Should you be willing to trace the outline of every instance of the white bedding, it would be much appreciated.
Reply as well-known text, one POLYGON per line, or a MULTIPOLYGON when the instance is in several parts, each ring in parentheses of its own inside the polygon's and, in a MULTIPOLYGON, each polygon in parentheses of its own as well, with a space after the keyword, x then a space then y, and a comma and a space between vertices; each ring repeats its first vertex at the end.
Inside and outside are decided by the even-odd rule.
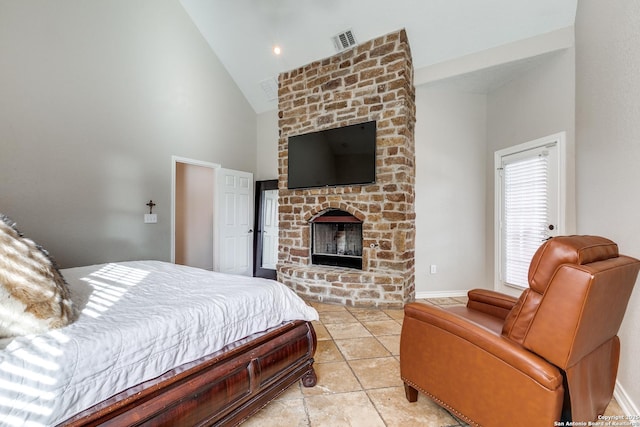
POLYGON ((56 424, 128 387, 156 377, 178 365, 195 360, 241 338, 294 319, 317 320, 319 315, 284 285, 271 280, 228 275, 156 261, 137 261, 66 269, 61 272, 69 284, 74 301, 83 309, 80 318, 70 326, 44 334, 20 337, 0 344, 0 382, 0 425, 47 426, 56 424))

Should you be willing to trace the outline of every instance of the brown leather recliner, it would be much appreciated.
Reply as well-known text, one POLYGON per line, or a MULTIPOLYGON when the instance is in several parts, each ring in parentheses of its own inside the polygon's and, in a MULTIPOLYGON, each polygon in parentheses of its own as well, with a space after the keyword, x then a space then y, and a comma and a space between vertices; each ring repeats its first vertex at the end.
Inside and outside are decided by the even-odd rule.
POLYGON ((400 363, 407 399, 414 402, 421 391, 462 419, 473 425, 490 426, 552 426, 559 420, 594 421, 604 412, 612 397, 618 367, 620 344, 617 334, 640 267, 640 260, 618 254, 618 245, 607 239, 595 236, 564 236, 550 239, 541 246, 533 257, 529 271, 529 288, 517 299, 494 291, 478 289, 468 292, 468 305, 443 308, 417 302, 406 305, 400 345, 400 363))

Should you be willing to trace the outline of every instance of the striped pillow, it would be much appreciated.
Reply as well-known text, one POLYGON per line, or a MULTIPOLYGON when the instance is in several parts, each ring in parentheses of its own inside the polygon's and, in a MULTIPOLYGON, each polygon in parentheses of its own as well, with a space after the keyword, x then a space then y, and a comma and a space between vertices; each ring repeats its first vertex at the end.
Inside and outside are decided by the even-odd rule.
POLYGON ((29 239, 25 238, 17 229, 15 223, 0 213, 0 338, 31 334, 43 333, 51 329, 63 327, 73 322, 77 314, 69 295, 67 284, 47 251, 29 239))

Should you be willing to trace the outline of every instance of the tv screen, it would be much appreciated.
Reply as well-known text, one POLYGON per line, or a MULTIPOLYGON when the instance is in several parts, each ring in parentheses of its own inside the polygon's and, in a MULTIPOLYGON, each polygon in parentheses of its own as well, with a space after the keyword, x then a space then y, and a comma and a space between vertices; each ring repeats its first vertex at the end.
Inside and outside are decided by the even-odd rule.
POLYGON ((368 184, 375 182, 376 152, 376 121, 372 121, 363 123, 295 136, 288 137, 288 189, 346 185, 368 184))

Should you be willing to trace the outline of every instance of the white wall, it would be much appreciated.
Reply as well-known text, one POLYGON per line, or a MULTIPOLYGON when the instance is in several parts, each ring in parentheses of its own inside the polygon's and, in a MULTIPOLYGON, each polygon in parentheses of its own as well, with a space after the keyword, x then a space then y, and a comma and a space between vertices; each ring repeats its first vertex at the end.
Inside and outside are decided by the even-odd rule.
POLYGON ((278 114, 277 110, 273 110, 257 115, 257 155, 256 180, 265 180, 278 179, 278 138, 279 133, 278 120, 278 114))
POLYGON ((446 86, 433 84, 416 87, 416 113, 417 117, 415 133, 416 149, 416 291, 417 297, 425 297, 453 292, 461 293, 473 287, 484 287, 485 251, 485 181, 486 169, 484 160, 486 155, 486 94, 465 92, 446 86), (436 265, 437 274, 430 274, 430 264, 436 265))
MULTIPOLYGON (((640 33, 637 26, 640 21, 640 3, 635 0, 622 0, 614 2, 605 2, 594 0, 579 0, 576 21, 576 93, 577 225, 579 233, 598 234, 611 238, 618 243, 622 253, 640 258, 640 222, 638 214, 640 203, 638 187, 640 180, 640 49, 640 33)), ((621 388, 616 398, 630 414, 640 415, 640 371, 637 366, 640 350, 640 286, 636 284, 619 335, 621 339, 621 357, 618 379, 621 388)), ((602 311, 606 316, 606 307, 602 311)))
POLYGON ((256 115, 193 24, 177 0, 116 0, 102 1, 60 0, 51 2, 32 0, 12 1, 0 0, 0 210, 13 218, 25 234, 46 247, 63 267, 119 260, 145 258, 170 260, 171 155, 218 163, 228 168, 254 172, 256 165, 256 115), (142 224, 149 198, 157 204, 158 225, 142 224))
POLYGON ((498 150, 560 132, 565 131, 566 135, 568 165, 567 170, 567 233, 575 233, 575 193, 573 189, 575 184, 574 144, 575 124, 575 48, 570 48, 559 52, 547 55, 547 60, 542 61, 530 70, 489 93, 487 97, 487 148, 485 161, 487 170, 486 179, 486 285, 493 289, 494 274, 494 153, 498 150))

